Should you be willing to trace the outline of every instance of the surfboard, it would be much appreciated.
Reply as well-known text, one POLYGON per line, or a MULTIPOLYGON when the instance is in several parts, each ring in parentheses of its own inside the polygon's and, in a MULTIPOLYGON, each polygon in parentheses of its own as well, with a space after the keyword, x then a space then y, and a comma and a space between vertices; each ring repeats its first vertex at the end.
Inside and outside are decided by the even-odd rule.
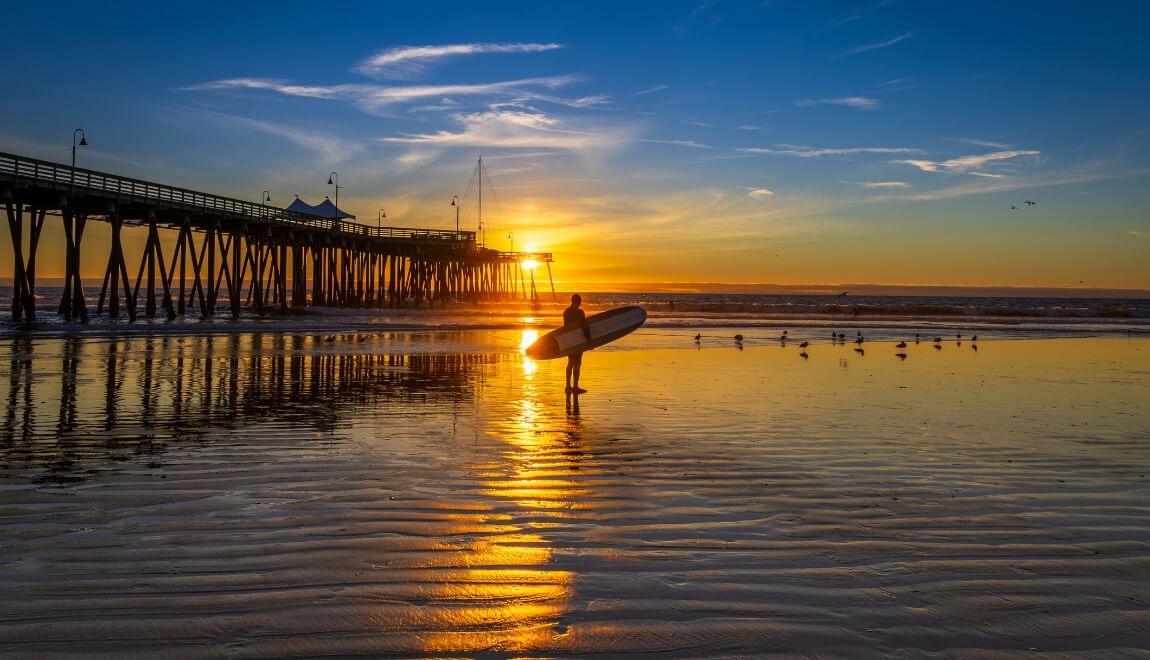
POLYGON ((623 337, 643 325, 647 316, 645 310, 637 306, 627 306, 610 310, 587 317, 586 321, 591 337, 589 341, 582 326, 566 326, 547 333, 526 348, 525 354, 533 360, 545 360, 565 357, 574 353, 593 349, 623 337))

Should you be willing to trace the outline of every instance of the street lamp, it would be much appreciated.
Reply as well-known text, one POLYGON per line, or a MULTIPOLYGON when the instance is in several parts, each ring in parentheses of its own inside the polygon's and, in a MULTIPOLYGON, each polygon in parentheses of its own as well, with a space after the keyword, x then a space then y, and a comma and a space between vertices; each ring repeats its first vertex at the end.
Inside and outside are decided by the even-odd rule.
POLYGON ((510 252, 514 252, 514 244, 513 235, 509 232, 508 237, 510 241, 510 252))
POLYGON ((385 210, 381 208, 378 212, 377 223, 377 228, 380 228, 382 224, 382 219, 387 218, 385 210))
POLYGON ((339 184, 339 174, 333 170, 329 175, 328 185, 335 185, 335 202, 336 209, 335 216, 337 220, 339 211, 338 206, 338 197, 341 186, 339 184))
POLYGON ((261 204, 266 204, 271 202, 270 192, 265 189, 261 195, 261 204))
POLYGON ((72 168, 76 168, 76 156, 77 146, 88 146, 86 139, 86 135, 83 129, 78 128, 74 130, 73 139, 73 143, 71 151, 72 153, 72 168), (77 145, 76 139, 78 135, 80 139, 77 145))
POLYGON ((451 205, 455 207, 456 223, 456 232, 458 233, 460 230, 460 204, 456 204, 459 199, 458 195, 453 195, 451 205))

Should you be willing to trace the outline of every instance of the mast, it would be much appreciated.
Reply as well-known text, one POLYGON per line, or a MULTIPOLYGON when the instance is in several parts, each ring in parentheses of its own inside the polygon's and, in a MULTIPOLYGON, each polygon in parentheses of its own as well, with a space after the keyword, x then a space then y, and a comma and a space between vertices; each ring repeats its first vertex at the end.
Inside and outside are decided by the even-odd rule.
POLYGON ((483 172, 482 157, 480 156, 477 163, 478 183, 478 228, 480 232, 480 243, 483 247, 485 242, 485 237, 483 233, 482 200, 483 172))

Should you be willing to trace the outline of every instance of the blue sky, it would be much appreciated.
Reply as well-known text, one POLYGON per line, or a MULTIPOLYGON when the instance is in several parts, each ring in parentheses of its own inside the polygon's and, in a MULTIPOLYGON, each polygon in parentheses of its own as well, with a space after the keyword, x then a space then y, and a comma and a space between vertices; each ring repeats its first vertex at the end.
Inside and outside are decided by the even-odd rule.
POLYGON ((861 282, 1150 288, 1150 207, 1149 5, 1142 3, 773 2, 517 3, 339 3, 319 10, 311 3, 88 4, 9 7, 0 127, 0 149, 65 162, 74 127, 84 127, 92 144, 80 154, 81 165, 254 199, 266 188, 283 205, 296 193, 314 202, 331 193, 327 172, 340 171, 342 205, 368 223, 385 207, 391 224, 450 227, 452 194, 462 194, 476 157, 483 154, 499 197, 489 220, 489 242, 501 248, 511 232, 518 246, 555 250, 568 279, 594 281, 861 282))

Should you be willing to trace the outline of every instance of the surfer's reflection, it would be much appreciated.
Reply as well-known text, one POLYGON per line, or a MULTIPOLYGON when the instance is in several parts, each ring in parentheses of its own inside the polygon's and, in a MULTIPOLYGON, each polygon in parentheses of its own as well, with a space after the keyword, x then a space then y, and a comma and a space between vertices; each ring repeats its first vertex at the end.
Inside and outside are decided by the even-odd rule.
POLYGON ((580 414, 579 392, 567 392, 565 395, 565 403, 566 413, 569 419, 569 420, 577 422, 580 414))

